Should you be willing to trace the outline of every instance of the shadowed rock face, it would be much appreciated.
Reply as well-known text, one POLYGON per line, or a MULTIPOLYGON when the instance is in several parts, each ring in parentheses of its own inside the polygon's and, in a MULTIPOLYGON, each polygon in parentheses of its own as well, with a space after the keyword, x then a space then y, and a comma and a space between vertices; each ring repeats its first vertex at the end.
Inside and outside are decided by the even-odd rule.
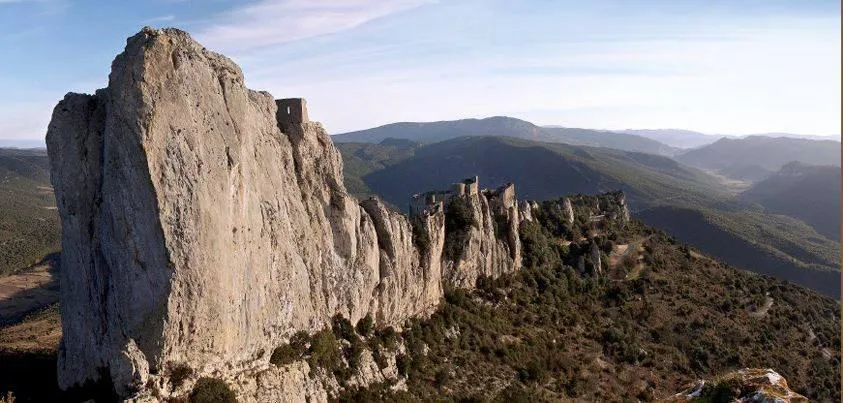
MULTIPOLYGON (((411 316, 431 314, 442 295, 443 285, 472 286, 478 275, 498 275, 520 267, 519 214, 513 191, 502 195, 489 192, 469 196, 477 226, 471 229, 461 256, 455 261, 443 260, 444 218, 442 211, 424 216, 422 226, 430 237, 429 248, 416 249, 409 220, 375 199, 359 204, 343 187, 341 156, 320 124, 307 121, 280 124, 276 117, 279 108, 270 94, 246 89, 240 68, 227 58, 205 49, 182 31, 147 29, 128 39, 126 49, 113 62, 108 87, 92 95, 69 94, 56 106, 47 134, 52 180, 62 221, 61 311, 63 331, 58 370, 60 387, 67 388, 107 375, 124 398, 153 385, 165 396, 178 393, 165 388, 169 367, 185 363, 199 375, 213 374, 229 380, 266 366, 272 350, 296 331, 323 328, 337 312, 354 322, 371 313, 379 325, 398 325, 411 316), (506 226, 499 239, 494 225, 506 226)), ((276 377, 252 388, 285 389, 283 377, 276 377)), ((279 398, 262 390, 253 396, 279 398)))

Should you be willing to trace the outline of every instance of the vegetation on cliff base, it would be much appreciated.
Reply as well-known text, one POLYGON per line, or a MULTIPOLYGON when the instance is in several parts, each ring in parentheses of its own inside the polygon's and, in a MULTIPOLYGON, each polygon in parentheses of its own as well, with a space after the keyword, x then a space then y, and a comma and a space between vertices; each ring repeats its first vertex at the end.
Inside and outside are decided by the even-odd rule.
POLYGON ((565 263, 589 249, 574 242, 568 250, 561 246, 559 235, 547 229, 551 225, 540 214, 538 223, 522 228, 525 266, 521 271, 495 279, 479 278, 475 291, 450 290, 438 311, 426 320, 411 320, 401 336, 408 352, 401 365, 407 376, 408 392, 392 392, 386 384, 347 391, 343 398, 375 400, 469 400, 546 401, 580 399, 591 401, 651 401, 673 395, 689 382, 746 367, 774 368, 787 379, 793 390, 817 401, 840 401, 840 361, 839 306, 833 301, 809 290, 766 277, 734 270, 704 256, 666 235, 635 222, 604 236, 619 245, 643 239, 641 272, 631 280, 611 280, 629 268, 619 263, 602 277, 584 276, 565 263), (766 298, 774 300, 770 309, 760 314, 766 298))
POLYGON ((189 403, 236 403, 237 401, 235 394, 225 382, 219 379, 202 377, 198 380, 189 396, 189 403))

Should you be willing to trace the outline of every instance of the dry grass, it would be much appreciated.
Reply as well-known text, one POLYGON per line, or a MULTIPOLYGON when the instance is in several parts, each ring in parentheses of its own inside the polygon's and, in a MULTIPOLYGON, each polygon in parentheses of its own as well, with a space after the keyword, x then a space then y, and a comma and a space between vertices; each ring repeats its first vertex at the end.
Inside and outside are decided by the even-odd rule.
POLYGON ((22 322, 9 326, 0 329, 0 350, 4 351, 25 352, 52 352, 56 351, 62 334, 59 313, 57 304, 49 307, 28 317, 22 322))

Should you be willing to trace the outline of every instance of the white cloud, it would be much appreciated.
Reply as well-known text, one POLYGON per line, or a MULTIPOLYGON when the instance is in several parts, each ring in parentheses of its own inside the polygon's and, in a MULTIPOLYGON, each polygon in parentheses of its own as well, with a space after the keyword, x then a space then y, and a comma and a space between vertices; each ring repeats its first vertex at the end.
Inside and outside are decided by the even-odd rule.
POLYGON ((144 21, 144 23, 151 24, 166 22, 171 22, 175 20, 175 15, 169 14, 171 15, 165 15, 151 18, 144 21))
POLYGON ((262 0, 256 3, 230 11, 215 17, 209 25, 199 30, 195 37, 207 46, 226 52, 234 53, 286 43, 306 38, 339 32, 359 26, 369 21, 429 3, 434 0, 346 0, 342 1, 328 0, 262 0))

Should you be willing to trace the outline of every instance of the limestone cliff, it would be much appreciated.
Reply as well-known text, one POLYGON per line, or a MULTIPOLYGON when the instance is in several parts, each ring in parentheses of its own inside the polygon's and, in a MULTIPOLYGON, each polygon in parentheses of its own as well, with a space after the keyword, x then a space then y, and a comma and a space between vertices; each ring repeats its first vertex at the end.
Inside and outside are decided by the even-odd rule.
POLYGON ((755 402, 772 403, 796 403, 808 402, 807 398, 791 390, 786 380, 772 369, 753 369, 749 368, 735 371, 724 375, 713 381, 699 380, 684 391, 661 401, 667 403, 701 402, 723 401, 743 403, 755 402))
POLYGON ((208 51, 182 31, 145 29, 128 40, 125 50, 113 62, 108 87, 92 95, 68 94, 55 108, 47 135, 52 178, 62 222, 61 298, 63 335, 59 358, 59 386, 66 389, 106 375, 124 398, 153 387, 164 396, 179 394, 167 386, 172 367, 189 366, 196 376, 207 375, 254 384, 236 388, 247 401, 279 396, 268 390, 286 390, 288 399, 323 396, 324 390, 310 384, 296 368, 256 378, 247 375, 266 372, 270 352, 297 330, 313 331, 325 327, 333 315, 340 314, 354 323, 370 313, 379 326, 402 324, 408 318, 433 312, 447 286, 470 287, 479 275, 497 275, 520 267, 519 213, 513 187, 466 196, 477 224, 468 229, 461 254, 453 261, 444 256, 445 212, 425 214, 419 227, 429 242, 419 248, 412 222, 375 199, 358 203, 344 189, 341 157, 321 125, 308 121, 306 113, 291 113, 289 100, 275 101, 270 94, 246 89, 240 68, 224 56, 208 51))

